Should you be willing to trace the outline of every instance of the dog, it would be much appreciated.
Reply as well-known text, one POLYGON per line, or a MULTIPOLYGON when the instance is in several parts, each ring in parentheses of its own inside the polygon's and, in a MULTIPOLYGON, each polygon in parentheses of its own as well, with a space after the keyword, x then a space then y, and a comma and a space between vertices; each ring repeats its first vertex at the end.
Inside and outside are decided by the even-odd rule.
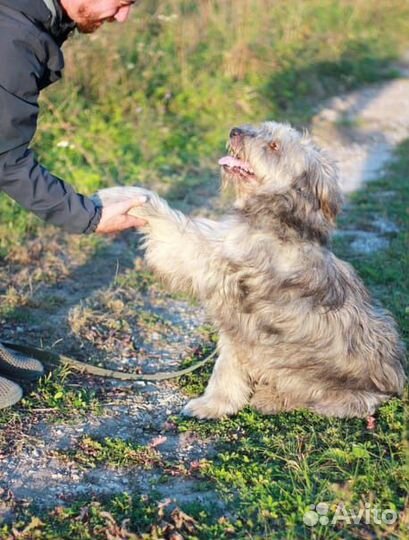
POLYGON ((285 123, 266 122, 259 125, 234 128, 229 137, 229 154, 219 161, 222 171, 222 185, 235 188, 235 201, 230 213, 219 221, 189 217, 174 209, 155 193, 136 187, 111 188, 97 193, 102 204, 142 195, 146 195, 147 203, 131 211, 148 222, 143 230, 147 264, 175 291, 190 292, 204 304, 210 319, 219 332, 218 357, 204 395, 188 402, 183 410, 184 414, 203 419, 233 415, 248 404, 262 413, 271 414, 303 408, 328 417, 366 417, 373 414, 380 404, 403 391, 405 351, 392 316, 373 302, 363 284, 351 266, 334 255, 329 246, 330 235, 342 203, 336 168, 326 154, 314 145, 307 133, 301 133, 285 123))

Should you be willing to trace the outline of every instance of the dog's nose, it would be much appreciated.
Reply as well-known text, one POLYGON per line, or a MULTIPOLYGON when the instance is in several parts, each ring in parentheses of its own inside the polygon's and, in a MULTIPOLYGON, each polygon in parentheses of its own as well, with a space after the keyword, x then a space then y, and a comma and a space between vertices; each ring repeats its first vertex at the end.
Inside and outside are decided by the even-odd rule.
POLYGON ((230 138, 239 137, 237 136, 241 136, 245 133, 244 132, 241 128, 235 127, 231 130, 230 134, 230 138))

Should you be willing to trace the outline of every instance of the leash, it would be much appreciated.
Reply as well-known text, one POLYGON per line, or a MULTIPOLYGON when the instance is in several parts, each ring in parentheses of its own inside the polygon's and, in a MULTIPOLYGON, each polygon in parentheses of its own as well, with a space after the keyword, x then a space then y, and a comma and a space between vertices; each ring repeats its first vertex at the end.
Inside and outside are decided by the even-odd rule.
POLYGON ((191 366, 180 370, 169 372, 160 372, 153 374, 137 374, 108 369, 95 366, 86 363, 64 355, 32 347, 9 342, 3 342, 3 345, 18 352, 31 356, 46 364, 55 366, 64 365, 74 369, 79 372, 101 377, 121 380, 126 381, 161 381, 176 378, 188 374, 197 370, 209 362, 216 355, 216 349, 205 358, 191 366))

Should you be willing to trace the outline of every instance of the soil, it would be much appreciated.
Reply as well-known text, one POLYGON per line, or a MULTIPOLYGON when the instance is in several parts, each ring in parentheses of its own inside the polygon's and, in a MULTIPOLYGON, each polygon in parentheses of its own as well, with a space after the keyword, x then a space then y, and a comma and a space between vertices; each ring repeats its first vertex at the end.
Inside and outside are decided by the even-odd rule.
MULTIPOLYGON (((36 315, 35 319, 12 324, 3 322, 3 339, 27 340, 36 345, 54 346, 56 350, 118 369, 168 370, 177 367, 184 358, 189 358, 203 343, 204 314, 202 309, 185 299, 175 298, 149 282, 133 288, 125 281, 141 268, 141 256, 133 257, 135 242, 127 235, 104 246, 102 250, 83 249, 80 241, 62 240, 52 234, 10 254, 7 265, 0 269, 0 280, 5 290, 15 287, 19 299, 36 315), (135 318, 135 313, 142 312, 156 317, 135 318)), ((95 495, 121 493, 135 489, 148 494, 154 487, 165 497, 172 497, 178 504, 194 500, 218 502, 217 494, 197 490, 195 480, 181 476, 158 482, 162 472, 154 468, 127 469, 103 467, 83 468, 69 454, 85 436, 96 438, 113 437, 144 445, 154 444, 156 451, 165 460, 188 467, 215 452, 213 440, 205 440, 189 432, 176 433, 168 417, 177 415, 188 398, 175 382, 123 384, 75 377, 72 384, 97 387, 103 409, 84 418, 53 419, 53 412, 38 410, 36 419, 20 426, 20 430, 11 437, 10 451, 0 455, 0 518, 10 516, 10 499, 24 503, 34 502, 43 507, 53 507, 76 499, 95 495)), ((394 147, 409 136, 409 58, 400 65, 402 76, 398 79, 333 98, 318 111, 312 122, 312 136, 339 162, 342 190, 348 194, 376 176, 390 159, 394 147)), ((346 230, 338 232, 351 242, 351 249, 364 253, 384 249, 388 244, 387 234, 396 230, 396 225, 378 217, 369 231, 346 230)), ((385 203, 393 193, 384 193, 385 203)))

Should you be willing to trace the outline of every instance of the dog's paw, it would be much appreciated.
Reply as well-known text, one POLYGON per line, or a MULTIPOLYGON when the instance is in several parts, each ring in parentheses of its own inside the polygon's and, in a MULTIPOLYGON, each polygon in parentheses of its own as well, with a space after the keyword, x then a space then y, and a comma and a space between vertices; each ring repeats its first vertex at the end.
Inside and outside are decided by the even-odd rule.
POLYGON ((224 416, 231 415, 237 412, 231 403, 212 397, 202 396, 202 397, 190 400, 182 411, 182 415, 193 417, 200 419, 216 419, 224 416))
POLYGON ((152 192, 144 188, 133 186, 117 186, 113 187, 100 190, 95 194, 91 197, 95 202, 97 204, 101 206, 105 206, 125 201, 129 199, 139 199, 145 197, 147 200, 152 193, 152 192))
POLYGON ((146 199, 144 203, 140 205, 136 206, 127 213, 136 217, 147 218, 160 218, 164 216, 167 216, 169 209, 167 202, 162 199, 154 192, 148 190, 144 190, 144 195, 146 199))

